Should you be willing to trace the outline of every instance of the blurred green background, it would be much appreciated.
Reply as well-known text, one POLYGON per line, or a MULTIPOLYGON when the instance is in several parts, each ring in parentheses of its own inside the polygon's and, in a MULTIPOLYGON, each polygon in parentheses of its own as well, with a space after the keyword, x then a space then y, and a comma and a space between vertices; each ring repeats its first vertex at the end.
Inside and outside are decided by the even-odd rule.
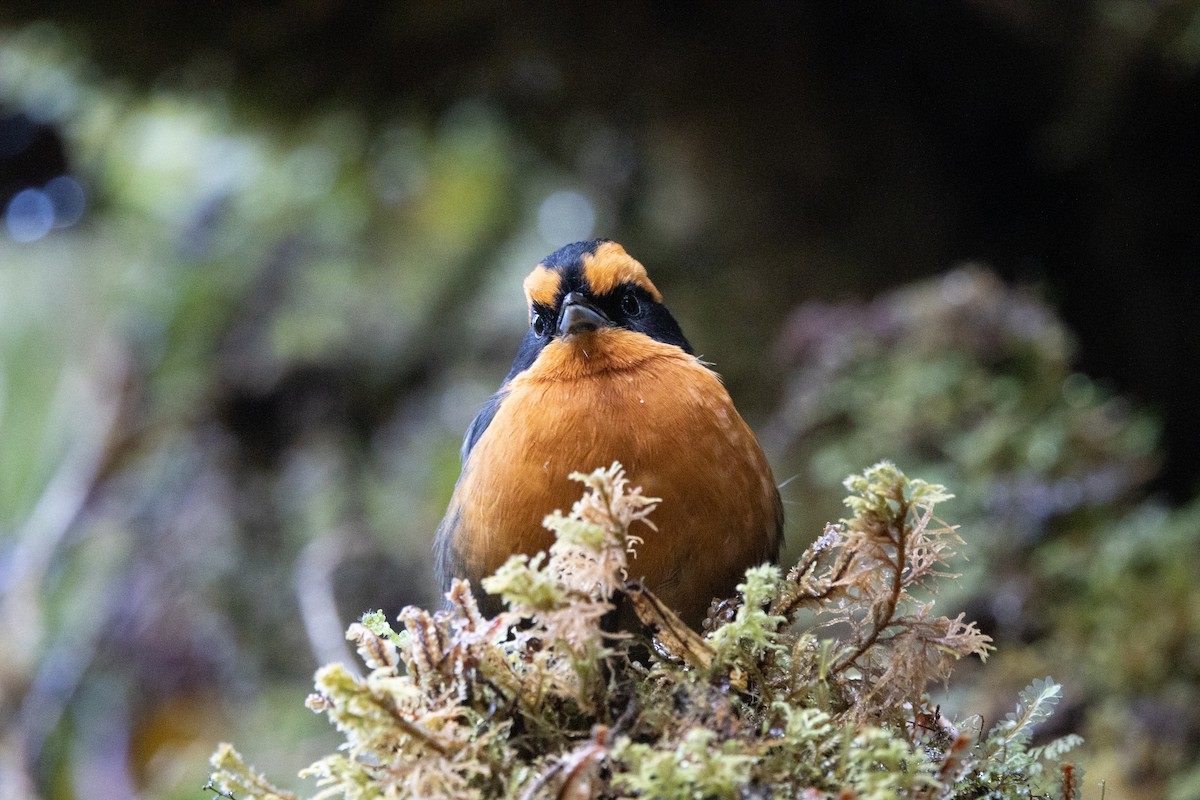
POLYGON ((971 558, 943 601, 979 619, 1001 648, 985 668, 965 665, 945 708, 997 719, 1021 685, 1048 673, 1066 685, 1068 709, 1056 723, 1087 735, 1087 795, 1167 797, 1200 797, 1200 444, 1197 300, 1200 296, 1200 2, 1118 2, 564 4, 316 2, 189 4, 159 0, 102 10, 92 3, 9 0, 0 11, 0 794, 4 797, 199 797, 214 742, 229 738, 282 784, 335 741, 302 703, 317 664, 350 657, 341 632, 363 610, 435 602, 429 543, 457 474, 461 432, 506 371, 525 321, 519 280, 543 256, 568 241, 606 235, 644 262, 697 349, 717 365, 784 482, 792 553, 840 515, 841 478, 884 457, 959 494, 944 510, 969 541, 971 558))

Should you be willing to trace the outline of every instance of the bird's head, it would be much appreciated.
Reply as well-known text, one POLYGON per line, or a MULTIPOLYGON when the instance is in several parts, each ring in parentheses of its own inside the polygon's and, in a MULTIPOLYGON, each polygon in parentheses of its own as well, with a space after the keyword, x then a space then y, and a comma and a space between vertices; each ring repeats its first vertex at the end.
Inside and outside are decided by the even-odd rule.
POLYGON ((663 304, 661 294, 648 277, 645 268, 617 243, 606 240, 594 240, 567 245, 544 259, 525 279, 524 287, 529 313, 529 326, 509 377, 540 361, 547 369, 592 370, 608 368, 605 362, 626 360, 639 351, 664 345, 675 347, 690 355, 693 351, 673 317, 663 304))

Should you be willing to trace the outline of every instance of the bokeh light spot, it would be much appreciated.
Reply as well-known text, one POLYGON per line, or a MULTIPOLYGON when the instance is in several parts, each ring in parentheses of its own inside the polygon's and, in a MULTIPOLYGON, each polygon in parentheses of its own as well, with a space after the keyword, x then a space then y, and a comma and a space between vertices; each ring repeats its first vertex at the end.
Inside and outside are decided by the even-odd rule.
POLYGON ((86 203, 86 196, 83 188, 79 181, 68 175, 62 175, 48 181, 42 190, 52 204, 54 216, 53 225, 60 228, 74 225, 81 219, 86 203))
POLYGON ((537 225, 539 234, 548 243, 555 246, 591 238, 596 220, 596 212, 590 200, 580 193, 572 190, 560 190, 548 195, 541 204, 537 213, 537 225))
POLYGON ((25 189, 18 193, 10 200, 5 213, 5 223, 11 237, 17 242, 26 243, 36 241, 44 237, 54 225, 55 211, 52 201, 43 191, 36 189, 25 189))

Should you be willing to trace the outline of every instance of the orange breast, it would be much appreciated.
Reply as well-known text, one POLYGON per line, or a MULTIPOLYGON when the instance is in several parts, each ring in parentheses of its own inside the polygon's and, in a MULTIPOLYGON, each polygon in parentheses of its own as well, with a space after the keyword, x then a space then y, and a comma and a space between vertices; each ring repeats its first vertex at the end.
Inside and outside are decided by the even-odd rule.
POLYGON ((634 531, 645 539, 630 567, 630 577, 640 577, 692 625, 699 625, 712 597, 732 594, 746 567, 777 557, 782 516, 779 496, 763 452, 715 373, 678 348, 618 329, 605 329, 567 341, 556 340, 546 347, 533 367, 513 379, 495 417, 470 454, 450 509, 459 516, 450 543, 464 576, 476 583, 516 552, 534 553, 551 545, 551 536, 540 523, 552 509, 568 509, 581 490, 567 475, 621 461, 632 483, 663 502, 651 517, 658 529, 634 531))

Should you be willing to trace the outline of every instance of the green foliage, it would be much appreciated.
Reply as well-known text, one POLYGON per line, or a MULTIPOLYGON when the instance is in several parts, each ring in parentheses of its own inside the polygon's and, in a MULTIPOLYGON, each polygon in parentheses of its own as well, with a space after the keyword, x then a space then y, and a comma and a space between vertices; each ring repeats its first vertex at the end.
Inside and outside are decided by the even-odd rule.
MULTIPOLYGON (((807 527, 820 523, 810 515, 835 500, 827 488, 837 475, 886 455, 955 488, 954 517, 973 534, 962 548, 961 579, 942 587, 942 600, 981 610, 1000 648, 988 684, 1018 687, 1030 671, 1051 672, 1073 687, 1072 705, 1083 717, 1090 763, 1104 762, 1112 782, 1124 771, 1135 788, 1160 796, 1163 787, 1147 785, 1194 763, 1200 744, 1200 675, 1195 644, 1200 636, 1200 502, 1171 510, 1145 495, 1144 485, 1157 468, 1158 426, 1150 415, 1096 380, 1075 371, 1072 337, 1050 307, 1030 290, 1011 288, 980 267, 965 267, 862 303, 804 307, 797 312, 783 340, 790 387, 764 438, 799 477, 784 490, 791 496, 790 518, 807 527)), ((963 702, 964 694, 948 693, 946 703, 963 702)))
MULTIPOLYGON (((536 237, 504 246, 540 195, 519 188, 558 169, 521 155, 506 121, 484 104, 466 101, 433 113, 391 107, 369 126, 353 107, 309 107, 295 125, 238 107, 228 91, 171 79, 144 93, 95 68, 62 25, 49 21, 0 31, 0 117, 21 112, 61 134, 64 153, 51 146, 43 168, 68 170, 86 189, 86 212, 80 223, 29 243, 15 242, 0 217, 0 549, 6 566, 0 588, 0 671, 6 708, 5 748, 23 754, 0 767, 0 780, 48 797, 69 798, 73 785, 133 787, 148 797, 196 793, 186 770, 236 712, 245 739, 259 726, 276 730, 275 754, 326 748, 319 719, 287 713, 276 701, 310 681, 313 663, 342 647, 340 625, 312 624, 372 605, 413 603, 433 595, 425 537, 440 517, 457 467, 456 441, 494 379, 463 342, 505 337, 521 324, 518 272, 548 252, 536 237), (323 574, 294 592, 293 570, 323 574)), ((4 173, 4 191, 20 189, 21 174, 4 173)), ((259 762, 281 763, 259 749, 259 762)))
POLYGON ((967 549, 977 573, 994 563, 1003 567, 1032 540, 1066 524, 1081 525, 1126 508, 1134 487, 1153 472, 1157 427, 1153 419, 1072 367, 1074 348, 1070 334, 1051 309, 1031 292, 1009 288, 993 274, 976 266, 882 295, 868 304, 801 307, 782 341, 789 364, 787 398, 773 419, 769 436, 779 453, 794 452, 800 477, 791 490, 831 500, 828 486, 859 465, 889 457, 956 487, 958 519, 978 532, 967 549))
POLYGON ((1100 526, 1091 540, 1063 540, 1045 548, 1042 568, 1063 597, 1052 611, 1055 644, 1079 655, 1088 680, 1106 693, 1139 694, 1163 692, 1175 684, 1200 679, 1195 643, 1200 637, 1200 619, 1194 611, 1200 607, 1200 501, 1173 512, 1150 504, 1100 526))
POLYGON ((1020 694, 1018 703, 1014 712, 1010 712, 1002 723, 998 724, 989 735, 989 741, 994 741, 1006 746, 1014 742, 1027 742, 1031 739, 1033 726, 1048 719, 1061 697, 1061 688, 1048 677, 1043 680, 1036 680, 1020 694))
MULTIPOLYGON (((1084 743, 1081 736, 1069 734, 1037 747, 1029 747, 1036 726, 1049 719, 1062 694, 1062 687, 1048 678, 1035 680, 1021 692, 1015 709, 990 731, 980 747, 985 755, 981 768, 969 778, 969 784, 975 794, 982 795, 986 792, 1015 792, 1020 790, 1026 780, 1037 780, 1045 777, 1047 764, 1061 763, 1069 752, 1084 743)), ((1071 765, 1075 783, 1082 779, 1082 769, 1071 765)))
POLYGON ((769 653, 780 651, 784 646, 779 639, 779 630, 786 620, 783 616, 769 612, 770 604, 780 582, 781 573, 775 565, 763 565, 746 570, 746 581, 738 585, 737 589, 741 597, 734 619, 714 630, 708 637, 708 644, 714 648, 716 663, 732 664, 744 659, 747 663, 755 663, 769 653))
MULTIPOLYGON (((545 524, 558 535, 549 553, 511 558, 484 586, 503 596, 508 608, 493 619, 482 617, 466 582, 458 581, 447 595, 450 609, 433 614, 410 606, 399 615, 405 629, 397 634, 379 613, 367 614, 347 632, 371 672, 360 678, 340 663, 321 668, 307 705, 330 718, 345 744, 301 773, 318 781, 317 798, 416 797, 836 797, 884 798, 1018 797, 1060 786, 1060 761, 1080 740, 1075 735, 1031 748, 1033 728, 1047 719, 1062 691, 1050 678, 1034 682, 1020 697, 1015 711, 982 739, 941 714, 924 693, 928 684, 946 681, 956 660, 989 652, 989 639, 961 618, 933 617, 931 601, 914 599, 911 590, 932 592, 958 537, 932 515, 936 505, 950 497, 942 487, 909 478, 888 462, 848 479, 850 517, 830 527, 787 574, 771 565, 749 569, 736 597, 714 606, 703 636, 687 628, 645 588, 623 579, 629 553, 639 541, 629 527, 647 518, 658 502, 631 488, 619 465, 574 477, 587 487, 569 514, 551 513, 545 524), (605 631, 600 619, 618 603, 630 603, 645 629, 636 636, 605 631)), ((224 744, 214 758, 213 785, 249 796, 278 797, 278 792, 224 744)))
POLYGON ((629 765, 628 770, 617 774, 614 783, 618 791, 635 796, 688 800, 705 797, 732 797, 750 783, 754 756, 746 751, 745 743, 732 740, 720 741, 717 732, 702 728, 692 728, 685 733, 680 741, 659 746, 635 743, 624 737, 613 749, 612 758, 615 762, 629 765))

